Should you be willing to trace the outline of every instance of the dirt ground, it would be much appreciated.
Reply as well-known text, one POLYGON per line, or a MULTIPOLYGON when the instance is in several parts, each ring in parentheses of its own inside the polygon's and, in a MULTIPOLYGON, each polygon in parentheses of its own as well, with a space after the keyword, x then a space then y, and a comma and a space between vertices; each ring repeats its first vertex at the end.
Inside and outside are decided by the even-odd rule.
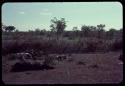
POLYGON ((8 84, 99 84, 97 83, 105 84, 110 83, 108 84, 116 83, 120 83, 123 79, 123 64, 118 64, 121 62, 118 60, 120 53, 121 52, 110 52, 106 53, 97 53, 79 54, 72 54, 72 56, 73 60, 69 61, 66 60, 58 62, 53 66, 56 68, 49 70, 38 70, 18 72, 10 72, 11 67, 14 63, 14 61, 8 60, 3 56, 2 59, 2 77, 3 83, 8 84))

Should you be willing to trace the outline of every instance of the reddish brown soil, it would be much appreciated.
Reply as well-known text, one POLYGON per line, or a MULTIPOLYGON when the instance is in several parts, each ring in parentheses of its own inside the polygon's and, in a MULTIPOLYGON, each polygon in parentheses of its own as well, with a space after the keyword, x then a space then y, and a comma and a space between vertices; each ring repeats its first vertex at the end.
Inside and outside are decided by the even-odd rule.
POLYGON ((13 65, 15 61, 10 61, 6 59, 4 58, 6 57, 2 57, 2 79, 5 84, 93 84, 104 83, 102 84, 109 83, 120 83, 123 79, 123 64, 117 64, 121 61, 118 60, 118 56, 120 55, 120 52, 111 52, 107 53, 103 53, 87 54, 74 54, 72 55, 73 61, 64 61, 57 63, 54 65, 55 69, 49 70, 38 70, 19 72, 10 72, 11 66, 12 65, 13 65), (85 64, 79 64, 79 61, 81 61, 85 64))

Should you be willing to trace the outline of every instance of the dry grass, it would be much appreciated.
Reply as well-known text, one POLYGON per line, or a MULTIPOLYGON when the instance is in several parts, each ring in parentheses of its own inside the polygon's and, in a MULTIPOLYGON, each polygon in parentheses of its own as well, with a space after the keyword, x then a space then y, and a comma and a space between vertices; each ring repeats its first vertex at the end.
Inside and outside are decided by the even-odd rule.
MULTIPOLYGON (((72 57, 74 60, 73 62, 63 61, 59 62, 58 64, 54 65, 55 69, 51 70, 32 70, 20 72, 14 72, 14 73, 9 71, 7 72, 2 72, 2 80, 7 84, 91 84, 104 83, 102 84, 111 83, 120 83, 123 79, 123 64, 117 64, 121 61, 118 60, 120 53, 121 52, 110 52, 106 53, 99 53, 91 54, 93 53, 87 54, 73 54, 72 57), (84 61, 86 65, 78 65, 76 64, 80 61, 84 61), (28 72, 29 74, 26 73, 28 72)), ((4 66, 2 70, 3 71, 8 71, 3 69, 11 69, 12 65, 13 64, 16 62, 8 60, 7 59, 3 59, 2 63, 4 66)))
POLYGON ((77 38, 73 40, 70 40, 65 38, 61 38, 58 40, 57 40, 53 37, 52 36, 49 40, 49 38, 44 36, 39 36, 35 35, 37 36, 29 36, 31 37, 27 36, 28 37, 24 36, 25 38, 21 37, 23 38, 18 39, 10 38, 12 39, 8 38, 8 39, 6 38, 2 39, 2 54, 4 55, 12 53, 22 52, 26 50, 26 49, 28 50, 33 49, 39 51, 45 51, 49 53, 79 53, 96 52, 101 52, 112 51, 110 50, 114 51, 122 49, 122 41, 121 39, 113 40, 115 39, 111 40, 102 39, 92 38, 87 38, 81 39, 83 38, 79 39, 77 38))
POLYGON ((63 37, 56 41, 56 37, 49 37, 45 35, 44 36, 33 34, 22 33, 16 34, 17 33, 9 34, 11 33, 7 33, 2 35, 2 80, 7 84, 61 84, 85 84, 106 83, 118 83, 122 81, 123 79, 123 64, 118 64, 119 62, 118 58, 120 53, 120 52, 117 51, 123 49, 122 48, 122 39, 111 39, 113 40, 105 39, 100 39, 91 37, 87 37, 81 38, 77 37, 73 38, 63 37), (37 55, 35 53, 34 57, 36 62, 43 62, 43 64, 42 65, 38 64, 31 65, 27 64, 23 64, 20 66, 16 64, 16 69, 19 70, 21 66, 23 70, 24 67, 32 69, 25 71, 25 70, 18 72, 11 72, 9 71, 13 68, 12 67, 17 61, 13 55, 13 54, 21 52, 25 52, 30 50, 32 49, 36 51, 34 52, 41 52, 39 51, 45 52, 49 56, 41 54, 37 55), (51 56, 50 54, 55 54, 55 56, 59 54, 70 54, 72 53, 74 55, 68 55, 72 58, 64 61, 55 61, 54 55, 51 56), (51 65, 53 70, 48 70, 49 68, 51 69, 51 65), (116 52, 108 52, 110 51, 116 51, 116 52), (35 70, 38 68, 40 70, 35 70))

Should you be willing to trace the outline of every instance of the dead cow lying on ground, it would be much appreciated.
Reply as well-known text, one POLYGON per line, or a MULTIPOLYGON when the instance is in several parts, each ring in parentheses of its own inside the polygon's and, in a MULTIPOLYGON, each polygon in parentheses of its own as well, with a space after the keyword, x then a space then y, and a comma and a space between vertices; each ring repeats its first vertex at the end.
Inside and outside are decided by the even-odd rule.
MULTIPOLYGON (((35 61, 30 53, 17 53, 16 56, 18 58, 19 62, 18 62, 14 65, 12 67, 11 71, 16 72, 20 71, 33 70, 41 70, 48 69, 46 70, 50 69, 54 69, 55 68, 51 66, 46 63, 47 64, 35 61)), ((44 61, 47 62, 47 60, 44 61)))
POLYGON ((31 61, 29 60, 33 60, 33 58, 31 54, 29 53, 25 53, 21 52, 23 53, 16 53, 16 57, 19 61, 23 63, 27 63, 31 61))

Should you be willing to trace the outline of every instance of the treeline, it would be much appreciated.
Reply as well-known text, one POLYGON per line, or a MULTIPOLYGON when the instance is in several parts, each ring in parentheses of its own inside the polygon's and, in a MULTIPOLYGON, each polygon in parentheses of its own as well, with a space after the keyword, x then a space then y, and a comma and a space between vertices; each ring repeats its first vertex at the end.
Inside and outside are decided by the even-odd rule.
POLYGON ((44 29, 41 30, 37 28, 34 31, 30 30, 26 32, 22 32, 18 30, 13 26, 7 26, 3 25, 2 28, 2 54, 6 54, 20 52, 24 51, 28 49, 33 49, 37 51, 42 51, 40 50, 50 53, 78 53, 95 52, 103 52, 110 51, 121 50, 122 48, 122 37, 123 29, 117 30, 112 28, 108 31, 104 30, 105 26, 104 24, 100 24, 96 26, 91 26, 83 25, 80 29, 79 31, 77 27, 72 27, 74 28, 70 31, 66 31, 65 29, 67 25, 66 26, 66 22, 64 18, 62 18, 59 20, 56 18, 55 18, 51 20, 51 24, 50 26, 51 30, 49 31, 48 31, 44 29))
MULTIPOLYGON (((45 30, 47 29, 42 29, 42 30, 38 28, 33 31, 33 30, 26 31, 30 34, 35 35, 51 36, 57 36, 57 38, 61 36, 65 37, 69 37, 70 39, 81 37, 92 37, 104 39, 110 39, 117 38, 121 38, 122 36, 123 29, 122 28, 119 30, 114 29, 116 28, 111 28, 109 29, 111 30, 107 31, 103 28, 107 27, 103 24, 100 24, 96 26, 91 26, 83 25, 80 29, 79 31, 77 27, 72 27, 74 28, 70 31, 66 31, 65 29, 67 25, 66 26, 66 22, 64 18, 61 18, 59 21, 55 16, 54 19, 51 20, 50 31, 45 30)), ((2 25, 2 31, 5 35, 6 32, 13 32, 24 33, 22 32, 21 32, 13 26, 10 26, 2 25)))
MULTIPOLYGON (((123 33, 122 29, 118 30, 117 30, 113 28, 112 28, 108 31, 104 30, 106 29, 101 28, 101 29, 97 27, 93 26, 87 26, 85 25, 81 27, 81 31, 80 29, 79 31, 77 27, 73 27, 72 31, 64 31, 60 34, 58 34, 62 36, 60 37, 68 37, 70 39, 80 38, 78 37, 82 38, 81 37, 83 38, 84 37, 92 37, 104 39, 111 39, 118 38, 122 38, 122 33, 123 33)), ((16 34, 16 33, 26 35, 24 34, 28 35, 27 34, 31 35, 35 35, 48 36, 48 37, 51 36, 51 37, 53 36, 57 36, 57 35, 56 31, 48 31, 44 29, 43 30, 37 29, 33 30, 35 31, 31 30, 30 30, 26 32, 22 32, 18 30, 12 31, 6 30, 8 31, 3 31, 4 36, 5 35, 10 33, 12 36, 12 34, 16 34), (12 33, 13 31, 14 33, 12 33)), ((101 23, 100 26, 102 25, 101 23)))

